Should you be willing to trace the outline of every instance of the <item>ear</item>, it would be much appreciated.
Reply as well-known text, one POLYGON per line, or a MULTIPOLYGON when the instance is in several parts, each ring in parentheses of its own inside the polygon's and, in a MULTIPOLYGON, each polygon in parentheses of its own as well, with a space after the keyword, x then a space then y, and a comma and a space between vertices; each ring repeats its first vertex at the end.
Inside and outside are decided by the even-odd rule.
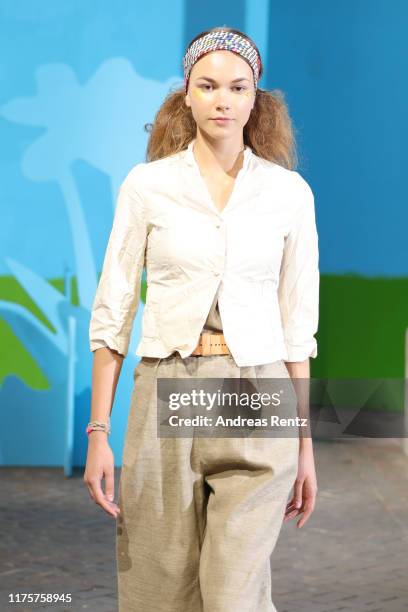
POLYGON ((191 105, 189 94, 186 94, 184 99, 185 101, 186 106, 188 107, 192 106, 191 105))

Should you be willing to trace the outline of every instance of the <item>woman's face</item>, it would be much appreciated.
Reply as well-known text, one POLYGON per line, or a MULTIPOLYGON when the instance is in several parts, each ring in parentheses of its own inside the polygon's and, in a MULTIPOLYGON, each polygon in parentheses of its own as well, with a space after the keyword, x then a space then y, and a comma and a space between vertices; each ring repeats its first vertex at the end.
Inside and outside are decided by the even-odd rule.
POLYGON ((225 50, 219 50, 208 53, 195 63, 190 73, 188 89, 185 101, 187 106, 191 106, 191 111, 199 129, 215 139, 239 135, 242 136, 242 131, 248 120, 255 101, 255 91, 253 73, 248 63, 241 57, 232 52, 225 50), (213 119, 223 116, 230 121, 218 122, 213 119))

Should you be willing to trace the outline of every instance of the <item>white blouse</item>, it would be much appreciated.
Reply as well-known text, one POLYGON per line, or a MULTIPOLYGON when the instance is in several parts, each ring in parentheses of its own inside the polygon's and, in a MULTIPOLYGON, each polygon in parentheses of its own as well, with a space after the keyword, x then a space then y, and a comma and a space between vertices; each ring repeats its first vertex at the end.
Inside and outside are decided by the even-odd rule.
POLYGON ((194 139, 185 150, 152 162, 136 164, 130 171, 120 187, 113 224, 92 309, 89 331, 90 351, 105 345, 127 355, 133 322, 139 304, 142 272, 146 267, 147 291, 140 338, 136 351, 137 356, 165 357, 177 350, 183 359, 194 351, 216 291, 225 339, 238 366, 259 365, 277 360, 298 361, 317 356, 317 344, 314 336, 318 329, 319 299, 318 239, 312 190, 300 174, 257 156, 249 147, 245 147, 243 165, 236 178, 231 196, 223 210, 219 211, 212 199, 194 156, 194 139))

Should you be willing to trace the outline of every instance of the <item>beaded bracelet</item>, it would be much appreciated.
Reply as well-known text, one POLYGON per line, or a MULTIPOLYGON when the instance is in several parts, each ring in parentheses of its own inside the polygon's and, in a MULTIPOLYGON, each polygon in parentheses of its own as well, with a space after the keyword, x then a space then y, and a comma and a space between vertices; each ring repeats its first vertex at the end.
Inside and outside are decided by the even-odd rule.
POLYGON ((111 432, 110 421, 109 417, 107 423, 99 421, 93 421, 89 422, 87 426, 85 431, 88 436, 91 431, 104 431, 109 435, 111 432))

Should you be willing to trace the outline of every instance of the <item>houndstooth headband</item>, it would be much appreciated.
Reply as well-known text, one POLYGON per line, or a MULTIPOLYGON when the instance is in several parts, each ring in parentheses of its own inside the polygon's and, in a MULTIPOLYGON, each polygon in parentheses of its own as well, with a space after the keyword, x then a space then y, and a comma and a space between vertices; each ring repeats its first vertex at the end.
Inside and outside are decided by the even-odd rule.
POLYGON ((205 54, 211 51, 223 49, 231 51, 243 57, 250 65, 253 71, 255 87, 256 89, 261 69, 261 60, 257 51, 248 40, 238 34, 227 31, 217 31, 209 33, 194 41, 185 54, 183 59, 185 92, 187 93, 189 77, 192 68, 197 61, 205 54))

